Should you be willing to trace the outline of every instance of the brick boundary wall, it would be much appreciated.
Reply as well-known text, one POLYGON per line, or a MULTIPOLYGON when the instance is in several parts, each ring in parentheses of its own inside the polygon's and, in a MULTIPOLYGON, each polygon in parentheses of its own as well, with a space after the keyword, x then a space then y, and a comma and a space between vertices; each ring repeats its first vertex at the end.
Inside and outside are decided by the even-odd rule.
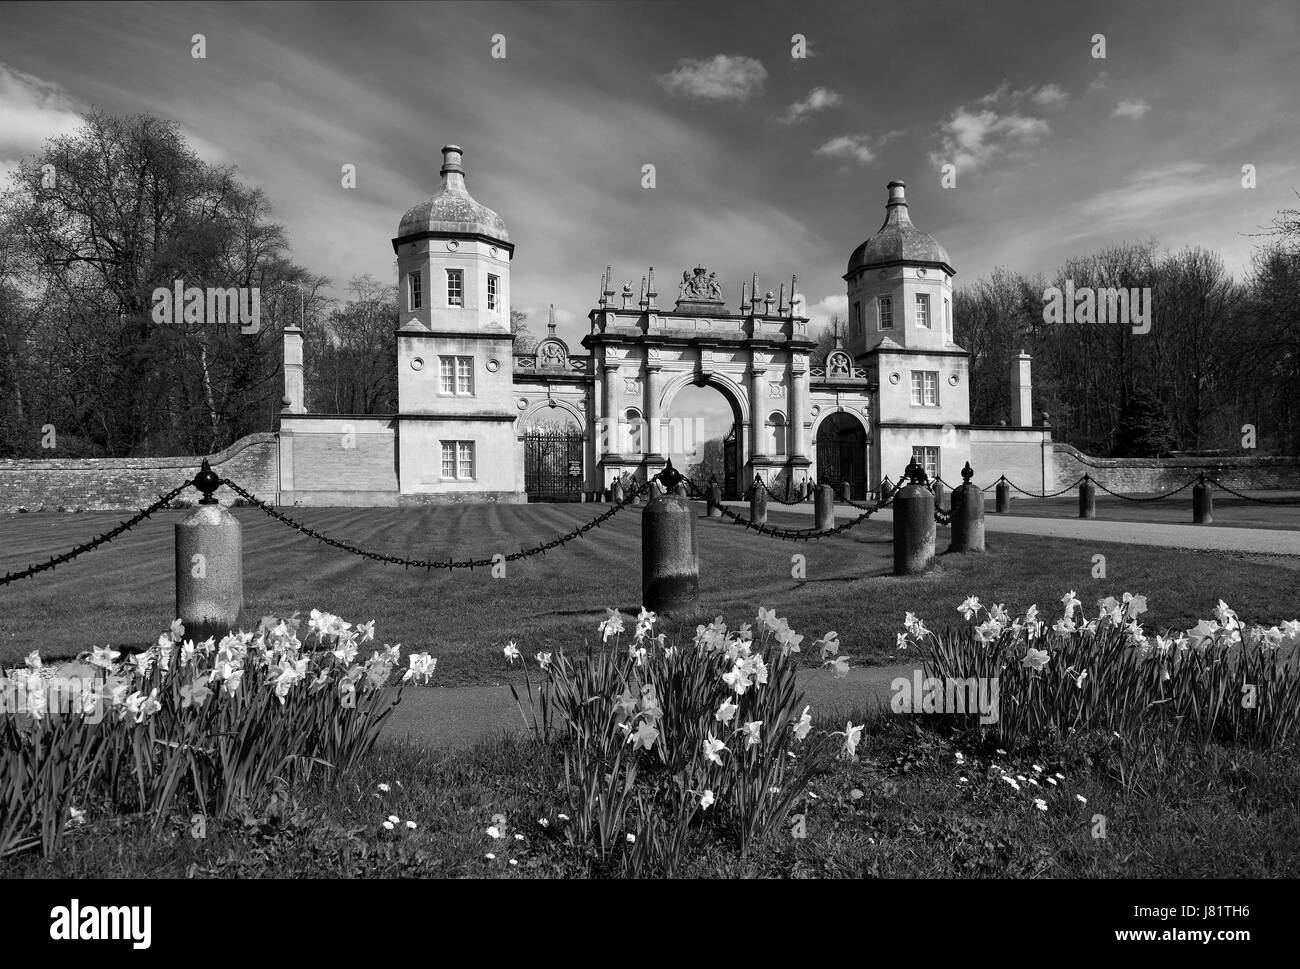
MULTIPOLYGON (((138 510, 155 502, 157 498, 196 474, 204 457, 200 456, 142 458, 34 459, 0 459, 0 513, 25 511, 138 510)), ((278 439, 276 433, 266 432, 245 436, 222 451, 206 456, 214 470, 269 503, 278 503, 279 473, 278 439)), ((190 488, 176 501, 191 505, 200 499, 200 493, 190 488)), ((222 504, 232 504, 236 496, 227 488, 220 488, 216 494, 222 504)))
POLYGON ((1101 458, 1084 454, 1068 444, 1054 443, 1058 488, 1074 482, 1085 473, 1112 490, 1123 493, 1146 493, 1166 491, 1181 485, 1201 471, 1235 490, 1300 490, 1300 456, 1244 456, 1165 458, 1161 459, 1101 458))

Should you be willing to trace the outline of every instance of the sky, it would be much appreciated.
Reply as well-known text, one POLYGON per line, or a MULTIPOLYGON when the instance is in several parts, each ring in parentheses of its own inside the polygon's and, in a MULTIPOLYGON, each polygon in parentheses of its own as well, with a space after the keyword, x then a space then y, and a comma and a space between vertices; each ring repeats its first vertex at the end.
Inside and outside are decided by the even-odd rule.
POLYGON ((1300 204, 1300 3, 1218 2, 645 3, 592 0, 575 3, 6 3, 0 40, 0 177, 52 136, 74 130, 89 105, 117 114, 149 113, 176 120, 205 160, 236 166, 242 180, 264 188, 298 262, 333 279, 339 296, 352 276, 395 277, 391 240, 404 210, 438 191, 442 145, 461 145, 470 193, 503 216, 515 246, 512 300, 540 334, 553 303, 561 335, 577 346, 607 264, 616 283, 634 284, 654 265, 662 304, 672 303, 682 271, 701 263, 718 274, 728 304, 739 304, 741 282, 758 272, 761 287, 775 289, 795 273, 815 326, 846 310, 843 275, 850 252, 880 227, 889 180, 904 179, 913 222, 945 244, 961 287, 1001 265, 1030 275, 1115 242, 1154 238, 1172 250, 1191 243, 1216 250, 1239 277, 1278 209, 1300 204), (341 187, 344 164, 357 165, 357 188, 341 187), (193 35, 204 35, 206 58, 193 57, 193 35), (1242 187, 1244 165, 1254 165, 1255 188, 1242 187), (946 164, 955 165, 955 185, 940 181, 946 164))

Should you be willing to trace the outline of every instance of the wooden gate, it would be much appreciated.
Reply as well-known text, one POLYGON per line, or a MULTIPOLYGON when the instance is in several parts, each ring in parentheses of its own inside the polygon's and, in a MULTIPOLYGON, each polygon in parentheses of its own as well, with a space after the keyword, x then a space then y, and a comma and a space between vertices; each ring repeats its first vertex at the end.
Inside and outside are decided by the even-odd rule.
POLYGON ((585 438, 580 432, 561 430, 533 430, 524 435, 524 454, 525 488, 529 501, 581 501, 583 496, 585 438))

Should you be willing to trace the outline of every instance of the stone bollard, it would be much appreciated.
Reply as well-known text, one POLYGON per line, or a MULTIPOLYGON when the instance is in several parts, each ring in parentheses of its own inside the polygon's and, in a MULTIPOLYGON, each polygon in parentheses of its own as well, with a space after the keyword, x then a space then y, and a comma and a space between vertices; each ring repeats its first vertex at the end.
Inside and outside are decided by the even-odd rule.
POLYGON ((211 637, 218 641, 236 627, 243 604, 242 563, 242 527, 233 514, 210 498, 205 498, 191 514, 175 526, 175 614, 185 625, 185 637, 197 643, 211 637))
POLYGON ((984 493, 972 483, 973 472, 968 461, 962 472, 963 484, 953 490, 951 498, 951 552, 985 552, 984 493))
POLYGON ((616 504, 621 504, 624 500, 624 489, 621 479, 616 478, 612 483, 609 490, 610 502, 616 504))
POLYGON ((1009 504, 1011 496, 1010 484, 1002 477, 997 484, 996 493, 996 513, 1005 513, 1009 511, 1009 504))
POLYGON ((893 516, 894 576, 923 574, 931 564, 935 554, 936 525, 934 519, 934 498, 930 490, 913 477, 911 482, 901 488, 895 496, 892 505, 893 516))
POLYGON ((852 493, 852 486, 850 481, 846 479, 841 482, 840 491, 840 499, 845 502, 849 502, 853 500, 852 493))
POLYGON ((815 498, 815 526, 817 530, 828 530, 835 527, 834 490, 830 485, 822 485, 816 489, 815 498))
POLYGON ((707 500, 707 516, 710 518, 723 518, 721 507, 722 495, 722 489, 718 483, 715 481, 710 484, 708 489, 707 500))
POLYGON ((942 509, 944 505, 944 501, 946 494, 946 490, 942 482, 936 479, 933 486, 933 495, 936 509, 942 509))
POLYGON ((767 504, 766 491, 762 484, 756 481, 750 500, 750 519, 753 523, 761 525, 766 524, 767 514, 767 504))
POLYGON ((1197 484, 1193 486, 1193 521, 1197 524, 1213 524, 1213 504, 1212 487, 1202 475, 1197 484))
POLYGON ((699 570, 694 511, 687 499, 673 495, 657 497, 650 502, 642 516, 642 583, 644 608, 660 615, 688 606, 698 596, 699 570))
POLYGON ((894 493, 895 489, 891 480, 887 477, 882 479, 879 489, 879 502, 883 504, 888 501, 894 493))
POLYGON ((1089 476, 1086 474, 1079 486, 1079 519, 1095 519, 1096 511, 1096 488, 1089 476))

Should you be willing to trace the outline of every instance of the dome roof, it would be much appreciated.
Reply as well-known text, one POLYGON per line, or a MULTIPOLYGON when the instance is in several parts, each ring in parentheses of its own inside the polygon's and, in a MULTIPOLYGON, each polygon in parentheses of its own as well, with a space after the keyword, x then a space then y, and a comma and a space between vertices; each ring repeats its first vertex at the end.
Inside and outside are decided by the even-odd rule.
POLYGON ((862 269, 906 263, 939 266, 955 276, 946 249, 931 236, 915 227, 911 222, 904 193, 905 183, 895 181, 888 183, 890 192, 885 220, 878 232, 854 251, 849 260, 848 275, 862 269))
POLYGON ((442 178, 442 189, 431 198, 412 207, 402 217, 398 230, 398 238, 427 233, 451 233, 479 235, 509 244, 509 237, 504 222, 496 212, 476 201, 468 192, 461 163, 462 149, 454 145, 442 148, 444 159, 440 174, 442 178))

